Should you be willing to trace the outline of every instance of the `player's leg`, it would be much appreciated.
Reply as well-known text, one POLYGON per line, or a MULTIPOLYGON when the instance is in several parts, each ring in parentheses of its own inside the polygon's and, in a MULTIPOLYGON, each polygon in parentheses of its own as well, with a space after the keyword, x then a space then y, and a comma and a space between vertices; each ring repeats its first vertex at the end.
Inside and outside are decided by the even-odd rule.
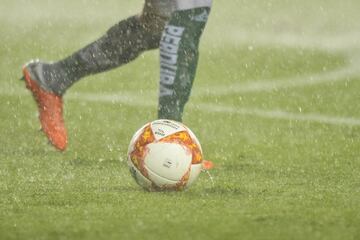
POLYGON ((141 15, 131 17, 122 21, 110 28, 104 36, 68 57, 63 60, 53 63, 46 63, 37 61, 33 61, 27 64, 23 68, 23 72, 27 87, 31 90, 38 105, 39 115, 40 122, 43 130, 52 144, 59 150, 65 150, 67 143, 67 135, 62 113, 63 107, 62 96, 71 85, 83 77, 89 75, 112 69, 128 62, 134 59, 142 52, 149 49, 157 48, 159 45, 161 34, 167 18, 166 16, 157 15, 152 5, 145 4, 144 10, 141 15))
POLYGON ((179 0, 176 7, 181 9, 173 12, 169 21, 165 27, 160 43, 160 91, 158 113, 159 118, 171 119, 179 121, 182 121, 182 115, 185 105, 189 98, 198 63, 199 51, 198 52, 200 38, 205 27, 211 6, 211 0, 205 0, 183 1, 179 0))
POLYGON ((68 88, 74 83, 85 76, 102 72, 118 67, 131 61, 138 57, 141 53, 147 50, 158 48, 161 35, 163 29, 166 21, 166 17, 156 15, 151 6, 145 5, 142 15, 133 16, 120 22, 108 30, 104 36, 68 57, 55 63, 49 64, 42 64, 42 69, 44 77, 45 85, 58 95, 63 95, 68 88))

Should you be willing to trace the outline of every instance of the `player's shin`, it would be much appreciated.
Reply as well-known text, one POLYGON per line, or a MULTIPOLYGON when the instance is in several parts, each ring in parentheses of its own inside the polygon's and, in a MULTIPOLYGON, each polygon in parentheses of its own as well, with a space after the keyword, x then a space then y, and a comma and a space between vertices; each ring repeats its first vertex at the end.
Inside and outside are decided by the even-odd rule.
POLYGON ((178 121, 182 121, 182 116, 185 104, 188 101, 195 76, 198 62, 199 52, 198 50, 200 38, 205 27, 210 10, 209 6, 194 9, 177 11, 173 13, 169 22, 165 27, 160 43, 160 85, 158 113, 159 119, 170 119, 178 121))
POLYGON ((134 16, 120 22, 109 29, 105 35, 82 49, 74 53, 70 56, 56 63, 44 65, 44 70, 49 77, 49 85, 57 94, 61 95, 74 83, 83 77, 94 74, 113 69, 129 62, 133 60, 146 50, 153 49, 158 47, 165 20, 151 16, 144 20, 144 16, 134 16), (152 28, 153 23, 160 27, 158 28, 152 28))

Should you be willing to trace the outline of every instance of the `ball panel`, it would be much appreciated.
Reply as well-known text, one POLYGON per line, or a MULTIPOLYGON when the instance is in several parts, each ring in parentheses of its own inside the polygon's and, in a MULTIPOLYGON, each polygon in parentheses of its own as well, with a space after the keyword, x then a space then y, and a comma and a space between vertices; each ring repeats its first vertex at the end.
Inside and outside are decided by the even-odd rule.
POLYGON ((178 181, 173 181, 162 177, 153 172, 149 169, 148 168, 149 178, 153 183, 152 188, 153 190, 162 191, 166 190, 167 191, 179 191, 184 190, 188 182, 190 175, 190 166, 189 168, 183 177, 178 181))
POLYGON ((184 126, 181 124, 177 122, 169 120, 156 120, 151 123, 151 128, 155 137, 156 140, 159 140, 170 135, 174 134, 174 133, 186 130, 184 126))
POLYGON ((129 169, 133 177, 138 184, 142 187, 149 190, 153 189, 153 183, 142 174, 133 163, 129 158, 128 163, 129 169))
POLYGON ((198 147, 199 148, 201 153, 202 153, 202 148, 200 143, 196 136, 192 131, 192 130, 185 126, 185 127, 193 141, 194 142, 195 142, 198 147))
POLYGON ((148 151, 147 145, 155 141, 150 125, 147 125, 143 130, 142 132, 135 141, 133 148, 133 151, 129 153, 130 159, 138 170, 146 177, 148 177, 147 171, 144 165, 145 165, 144 160, 146 155, 148 151))
POLYGON ((184 146, 177 143, 173 143, 155 142, 157 143, 152 143, 147 146, 147 150, 144 161, 147 169, 166 179, 173 181, 180 181, 186 173, 190 167, 192 160, 192 153, 184 146))
POLYGON ((201 149, 192 139, 190 135, 187 131, 181 131, 183 132, 178 132, 160 140, 161 142, 165 142, 172 143, 172 142, 180 144, 186 147, 192 154, 192 164, 198 164, 202 162, 202 154, 201 149))
POLYGON ((144 130, 148 125, 149 127, 149 123, 143 126, 138 130, 136 132, 133 136, 130 142, 128 149, 128 156, 134 149, 136 141, 139 137, 144 131, 144 130))
POLYGON ((192 164, 191 167, 189 179, 187 183, 186 187, 189 187, 196 181, 200 174, 202 170, 202 164, 192 164))

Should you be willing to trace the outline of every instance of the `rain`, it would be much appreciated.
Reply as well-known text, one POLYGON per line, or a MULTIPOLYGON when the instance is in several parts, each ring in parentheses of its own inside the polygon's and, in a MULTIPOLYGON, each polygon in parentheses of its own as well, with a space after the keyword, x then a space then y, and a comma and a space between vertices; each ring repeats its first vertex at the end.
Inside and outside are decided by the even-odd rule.
POLYGON ((311 0, 234 0, 230 1, 208 0, 164 0, 108 1, 88 0, 74 1, 18 0, 10 1, 2 0, 0 18, 0 120, 0 239, 296 239, 356 239, 359 235, 360 105, 360 28, 359 1, 311 0))

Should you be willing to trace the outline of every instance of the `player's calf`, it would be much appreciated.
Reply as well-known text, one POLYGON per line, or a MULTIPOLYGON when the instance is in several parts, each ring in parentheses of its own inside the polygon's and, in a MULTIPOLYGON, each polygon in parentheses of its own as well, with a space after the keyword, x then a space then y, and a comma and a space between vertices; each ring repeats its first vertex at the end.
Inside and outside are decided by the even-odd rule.
POLYGON ((198 50, 199 46, 200 38, 205 27, 210 11, 210 7, 199 7, 199 8, 177 11, 173 13, 169 22, 165 27, 160 43, 160 92, 159 100, 158 117, 164 119, 170 119, 178 121, 182 121, 182 115, 186 102, 188 101, 195 76, 198 62, 199 54, 198 50))

